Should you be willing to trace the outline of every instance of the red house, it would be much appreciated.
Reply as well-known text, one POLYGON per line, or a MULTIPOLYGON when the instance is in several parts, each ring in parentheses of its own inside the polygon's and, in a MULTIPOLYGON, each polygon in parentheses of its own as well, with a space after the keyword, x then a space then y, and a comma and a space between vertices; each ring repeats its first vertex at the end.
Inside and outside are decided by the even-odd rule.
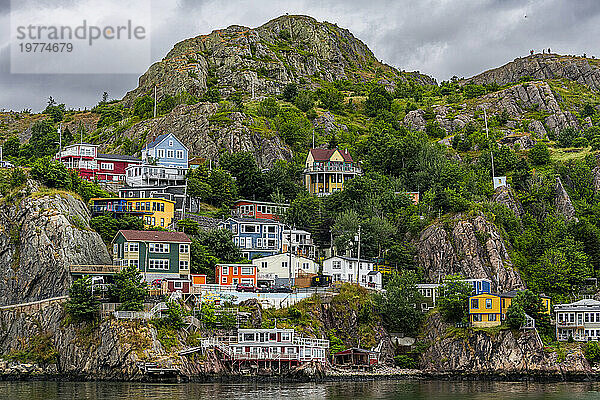
POLYGON ((138 165, 143 162, 135 157, 124 155, 117 155, 101 154, 97 152, 98 145, 90 144, 76 144, 66 147, 55 157, 64 164, 68 169, 72 169, 78 171, 79 176, 90 181, 96 180, 121 183, 125 182, 125 169, 131 165, 138 165))
POLYGON ((244 284, 256 286, 257 282, 257 267, 251 264, 219 264, 216 266, 215 283, 222 286, 227 286, 231 285, 244 284))
POLYGON ((245 200, 241 199, 234 203, 233 210, 233 215, 237 217, 254 218, 259 219, 278 220, 280 215, 286 212, 289 206, 286 204, 265 202, 250 200, 245 200))

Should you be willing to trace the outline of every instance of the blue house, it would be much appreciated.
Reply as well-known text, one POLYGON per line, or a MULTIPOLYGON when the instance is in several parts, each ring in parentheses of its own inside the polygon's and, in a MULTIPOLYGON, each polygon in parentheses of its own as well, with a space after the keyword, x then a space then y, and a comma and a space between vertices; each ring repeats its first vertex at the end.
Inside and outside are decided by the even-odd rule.
POLYGON ((246 218, 230 218, 219 223, 218 228, 230 230, 233 234, 233 240, 236 246, 241 250, 244 257, 248 259, 252 259, 257 256, 270 256, 281 252, 284 225, 278 222, 273 220, 246 218))
POLYGON ((145 164, 153 160, 156 161, 156 165, 164 167, 173 167, 177 168, 188 169, 188 157, 189 153, 187 147, 173 134, 169 133, 158 136, 158 137, 142 149, 141 157, 145 164))
POLYGON ((478 278, 480 279, 465 279, 464 281, 471 284, 473 286, 474 294, 475 295, 487 294, 491 294, 491 288, 492 284, 491 280, 483 278, 478 278))

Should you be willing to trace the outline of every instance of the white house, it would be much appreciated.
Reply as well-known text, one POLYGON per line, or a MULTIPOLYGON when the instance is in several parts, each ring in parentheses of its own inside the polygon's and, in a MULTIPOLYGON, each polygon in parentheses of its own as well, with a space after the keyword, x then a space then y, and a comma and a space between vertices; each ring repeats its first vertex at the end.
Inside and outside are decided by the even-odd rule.
POLYGON ((379 289, 382 289, 382 275, 379 271, 374 271, 374 262, 367 260, 361 260, 359 265, 358 259, 344 256, 334 256, 323 260, 323 274, 332 276, 332 281, 351 282, 356 283, 357 271, 358 271, 359 282, 362 286, 379 289))
MULTIPOLYGON (((272 255, 253 259, 252 264, 257 267, 257 279, 270 281, 276 284, 281 284, 288 285, 290 274, 290 253, 281 253, 272 255)), ((319 270, 319 265, 311 259, 293 254, 291 256, 291 267, 292 279, 295 279, 299 273, 310 274, 318 274, 319 270)))
POLYGON ((558 304, 554 305, 554 309, 556 316, 556 337, 558 341, 568 341, 570 336, 576 341, 600 340, 600 301, 592 299, 584 299, 573 303, 565 304, 558 304))

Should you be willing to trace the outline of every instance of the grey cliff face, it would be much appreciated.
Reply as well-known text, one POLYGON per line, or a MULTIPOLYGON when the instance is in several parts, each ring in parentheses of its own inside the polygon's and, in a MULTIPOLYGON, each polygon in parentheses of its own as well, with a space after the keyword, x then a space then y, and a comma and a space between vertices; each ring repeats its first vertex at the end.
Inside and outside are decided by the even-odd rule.
POLYGON ((455 337, 447 334, 448 324, 444 323, 438 313, 429 318, 426 323, 425 340, 431 344, 421 358, 421 368, 432 371, 474 374, 492 374, 521 376, 525 374, 537 375, 558 375, 566 373, 581 373, 592 372, 589 364, 581 352, 567 354, 564 360, 559 361, 556 353, 548 353, 544 351, 544 346, 534 330, 515 332, 511 330, 501 330, 497 334, 483 331, 468 331, 465 337, 455 337))
POLYGON ((89 213, 83 202, 68 194, 57 194, 25 197, 15 204, 3 203, 0 207, 0 266, 3 278, 0 282, 1 304, 12 304, 43 299, 67 294, 71 283, 69 267, 74 264, 112 264, 107 250, 99 235, 89 228, 89 213))
POLYGON ((513 82, 518 82, 521 77, 530 77, 536 80, 554 79, 565 78, 588 86, 593 89, 600 89, 600 70, 597 60, 592 60, 580 57, 573 57, 563 56, 556 54, 535 54, 535 55, 519 58, 500 67, 487 71, 465 80, 464 83, 488 84, 494 82, 502 85, 513 82))
POLYGON ((554 199, 556 210, 559 214, 563 215, 568 221, 573 219, 578 220, 576 216, 576 211, 569 196, 562 183, 560 177, 556 177, 555 195, 555 199, 554 199))
POLYGON ((495 291, 506 291, 525 288, 518 272, 514 268, 505 244, 496 227, 482 216, 478 216, 472 220, 456 220, 453 227, 447 231, 442 223, 438 222, 431 225, 424 230, 416 243, 417 251, 417 262, 422 268, 429 281, 437 283, 447 275, 454 274, 459 274, 466 278, 486 278, 491 280, 495 291))
MULTIPOLYGON (((144 142, 162 134, 173 133, 186 145, 192 154, 214 161, 218 161, 220 151, 224 149, 233 152, 247 151, 252 153, 261 167, 268 168, 277 160, 290 160, 292 156, 291 150, 282 141, 279 136, 263 131, 252 130, 253 118, 247 114, 236 111, 225 110, 222 105, 211 103, 200 103, 193 105, 180 105, 167 115, 144 121, 134 125, 123 134, 135 142, 144 142)), ((107 147, 117 138, 113 137, 106 145, 107 147)))

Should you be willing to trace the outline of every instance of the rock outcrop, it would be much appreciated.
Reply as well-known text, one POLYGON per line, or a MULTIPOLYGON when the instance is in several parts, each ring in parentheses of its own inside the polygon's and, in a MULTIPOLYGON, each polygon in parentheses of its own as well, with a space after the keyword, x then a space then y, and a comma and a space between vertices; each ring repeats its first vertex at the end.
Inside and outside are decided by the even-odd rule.
POLYGON ((257 96, 278 94, 288 82, 310 82, 312 77, 317 76, 327 81, 346 79, 357 81, 373 77, 377 67, 384 71, 383 83, 389 83, 393 89, 395 79, 409 79, 424 84, 436 84, 434 79, 418 73, 403 73, 378 61, 366 45, 355 37, 347 30, 327 22, 319 22, 309 16, 292 15, 278 17, 257 28, 251 28, 235 25, 177 43, 164 59, 154 64, 139 79, 139 86, 124 97, 125 104, 131 105, 134 99, 153 90, 156 82, 160 82, 157 91, 159 99, 166 94, 173 95, 184 91, 200 97, 206 90, 211 79, 217 78, 221 93, 225 96, 239 89, 249 94, 253 91, 257 96))
POLYGON ((513 82, 519 82, 520 78, 528 77, 538 80, 565 78, 588 86, 593 89, 600 89, 600 65, 598 60, 554 54, 536 54, 526 57, 518 58, 500 67, 486 71, 473 77, 464 80, 463 84, 469 83, 484 84, 488 84, 494 82, 502 85, 513 82))
MULTIPOLYGON (((45 194, 38 192, 12 203, 5 197, 0 204, 0 268, 2 275, 0 282, 0 304, 12 304, 43 299, 67 294, 71 283, 69 265, 80 264, 112 264, 107 250, 99 235, 89 227, 89 212, 82 201, 67 193, 45 194)), ((29 182, 25 191, 34 192, 39 189, 36 184, 29 182)))
POLYGON ((459 274, 467 278, 486 278, 492 280, 494 290, 499 292, 525 288, 518 272, 514 268, 505 243, 496 227, 482 216, 478 216, 471 220, 464 220, 459 217, 451 222, 450 226, 437 222, 424 229, 416 243, 417 253, 417 264, 422 267, 425 275, 430 282, 439 282, 448 274, 459 274))
POLYGON ((461 375, 466 375, 483 377, 488 376, 520 378, 526 376, 530 378, 561 377, 580 377, 592 373, 592 369, 580 350, 567 351, 562 360, 557 353, 546 352, 540 338, 534 330, 516 331, 505 329, 495 332, 491 331, 464 329, 464 332, 457 333, 447 324, 443 322, 439 314, 431 315, 426 323, 424 342, 431 344, 421 356, 421 368, 427 371, 444 372, 461 375))
MULTIPOLYGON (((122 134, 136 143, 143 143, 162 134, 173 133, 187 146, 191 153, 209 160, 218 161, 220 151, 225 150, 232 152, 248 151, 252 153, 261 167, 268 168, 277 160, 289 160, 292 156, 291 151, 271 129, 276 129, 260 125, 250 116, 244 113, 227 109, 223 106, 213 103, 199 103, 194 105, 181 105, 177 107, 170 113, 160 117, 143 121, 134 125, 122 134)), ((103 148, 111 146, 115 141, 123 138, 112 136, 103 148)))
POLYGON ((562 183, 560 177, 556 178, 555 192, 555 196, 554 201, 557 212, 562 215, 568 220, 577 219, 576 215, 576 211, 569 196, 562 183))
POLYGON ((520 218, 524 213, 522 206, 518 199, 515 196, 514 191, 510 187, 504 186, 499 186, 495 191, 492 197, 491 201, 498 203, 503 204, 513 212, 517 218, 520 218))

